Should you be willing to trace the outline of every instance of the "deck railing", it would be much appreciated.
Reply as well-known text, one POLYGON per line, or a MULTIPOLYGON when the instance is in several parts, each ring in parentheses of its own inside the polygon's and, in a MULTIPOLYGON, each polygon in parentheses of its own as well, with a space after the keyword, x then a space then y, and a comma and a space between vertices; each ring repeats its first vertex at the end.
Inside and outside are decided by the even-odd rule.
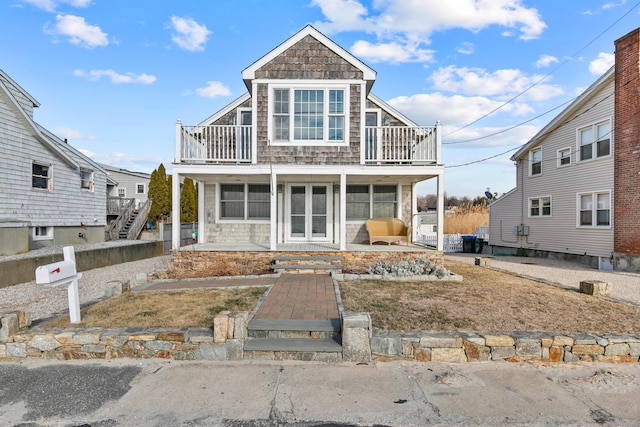
MULTIPOLYGON (((392 164, 440 164, 440 124, 428 127, 389 126, 366 127, 362 142, 364 154, 364 163, 369 165, 392 164)), ((248 125, 210 125, 206 126, 192 125, 184 125, 178 121, 176 132, 176 153, 177 161, 188 163, 225 163, 250 164, 252 160, 252 127, 248 125)))

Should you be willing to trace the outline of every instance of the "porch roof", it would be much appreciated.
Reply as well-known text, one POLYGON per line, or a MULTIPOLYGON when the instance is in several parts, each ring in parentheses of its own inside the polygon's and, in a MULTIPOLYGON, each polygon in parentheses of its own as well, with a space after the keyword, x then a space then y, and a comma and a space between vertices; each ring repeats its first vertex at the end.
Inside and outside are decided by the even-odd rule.
MULTIPOLYGON (((191 245, 183 246, 179 249, 185 251, 226 252, 245 251, 248 252, 263 252, 270 251, 269 246, 254 244, 238 244, 199 243, 191 245)), ((376 244, 372 245, 364 244, 346 244, 346 252, 435 252, 434 248, 415 244, 405 245, 396 245, 376 244)), ((276 252, 340 252, 339 244, 323 243, 282 243, 277 245, 276 252)))

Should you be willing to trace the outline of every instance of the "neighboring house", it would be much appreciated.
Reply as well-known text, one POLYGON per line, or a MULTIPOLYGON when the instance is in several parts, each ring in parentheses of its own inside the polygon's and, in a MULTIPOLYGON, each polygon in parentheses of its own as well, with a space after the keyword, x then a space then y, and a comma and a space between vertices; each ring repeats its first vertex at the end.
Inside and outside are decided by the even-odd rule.
POLYGON ((517 187, 490 205, 490 244, 494 253, 505 252, 529 254, 581 260, 595 267, 640 271, 640 216, 638 207, 640 182, 639 130, 638 101, 639 55, 638 30, 616 41, 616 65, 603 75, 528 142, 519 149, 511 158, 516 164, 517 187), (627 225, 624 233, 617 233, 624 220, 627 225), (628 240, 626 246, 620 244, 621 234, 628 240), (626 99, 625 107, 620 108, 620 98, 626 99), (619 178, 615 178, 623 168, 627 171, 619 178), (623 49, 619 43, 622 39, 627 41, 623 49), (624 209, 626 213, 622 219, 618 212, 624 209), (627 135, 627 143, 623 142, 623 135, 627 135))
POLYGON ((150 178, 149 173, 131 171, 124 169, 102 164, 101 166, 108 172, 107 195, 108 198, 125 198, 134 199, 137 207, 147 201, 148 186, 150 178))
POLYGON ((107 172, 100 166, 35 122, 33 116, 33 110, 40 105, 37 101, 0 69, 0 255, 9 255, 49 246, 95 243, 105 241, 107 172))
MULTIPOLYGON (((177 123, 175 160, 173 166, 173 224, 179 224, 179 184, 182 177, 190 177, 199 183, 199 201, 198 242, 213 244, 252 244, 275 250, 283 243, 326 243, 345 251, 347 244, 369 242, 364 222, 371 217, 395 217, 414 227, 414 237, 418 227, 416 183, 436 177, 440 212, 437 229, 442 230, 443 195, 440 126, 419 126, 371 93, 377 73, 312 27, 307 26, 244 70, 241 75, 249 91, 196 126, 177 123)), ((441 231, 438 248, 443 248, 441 231)), ((174 238, 173 249, 180 247, 174 238)))

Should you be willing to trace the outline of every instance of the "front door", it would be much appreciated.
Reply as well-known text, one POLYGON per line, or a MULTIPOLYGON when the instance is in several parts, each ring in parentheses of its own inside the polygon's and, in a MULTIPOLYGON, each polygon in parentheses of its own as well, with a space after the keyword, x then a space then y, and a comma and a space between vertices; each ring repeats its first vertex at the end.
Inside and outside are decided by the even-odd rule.
POLYGON ((329 193, 330 185, 326 184, 291 184, 289 191, 289 223, 288 240, 301 242, 320 241, 330 241, 330 200, 329 193))

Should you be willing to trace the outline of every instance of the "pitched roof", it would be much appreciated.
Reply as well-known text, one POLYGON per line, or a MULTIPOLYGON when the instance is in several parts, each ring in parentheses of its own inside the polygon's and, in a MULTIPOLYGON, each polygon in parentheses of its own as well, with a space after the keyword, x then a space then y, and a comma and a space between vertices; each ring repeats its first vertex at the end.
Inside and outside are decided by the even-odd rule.
POLYGON ((376 72, 350 53, 321 33, 311 25, 307 25, 301 30, 259 59, 242 71, 242 77, 249 90, 251 90, 251 85, 250 81, 255 78, 255 72, 301 40, 307 36, 311 36, 355 67, 362 71, 364 80, 367 80, 367 87, 370 88, 376 76, 376 72))
POLYGON ((590 99, 591 95, 610 82, 614 77, 615 64, 591 85, 568 106, 544 127, 532 138, 519 149, 511 158, 512 162, 516 160, 526 153, 552 131, 566 123, 568 118, 576 113, 578 109, 582 108, 586 102, 590 99))

